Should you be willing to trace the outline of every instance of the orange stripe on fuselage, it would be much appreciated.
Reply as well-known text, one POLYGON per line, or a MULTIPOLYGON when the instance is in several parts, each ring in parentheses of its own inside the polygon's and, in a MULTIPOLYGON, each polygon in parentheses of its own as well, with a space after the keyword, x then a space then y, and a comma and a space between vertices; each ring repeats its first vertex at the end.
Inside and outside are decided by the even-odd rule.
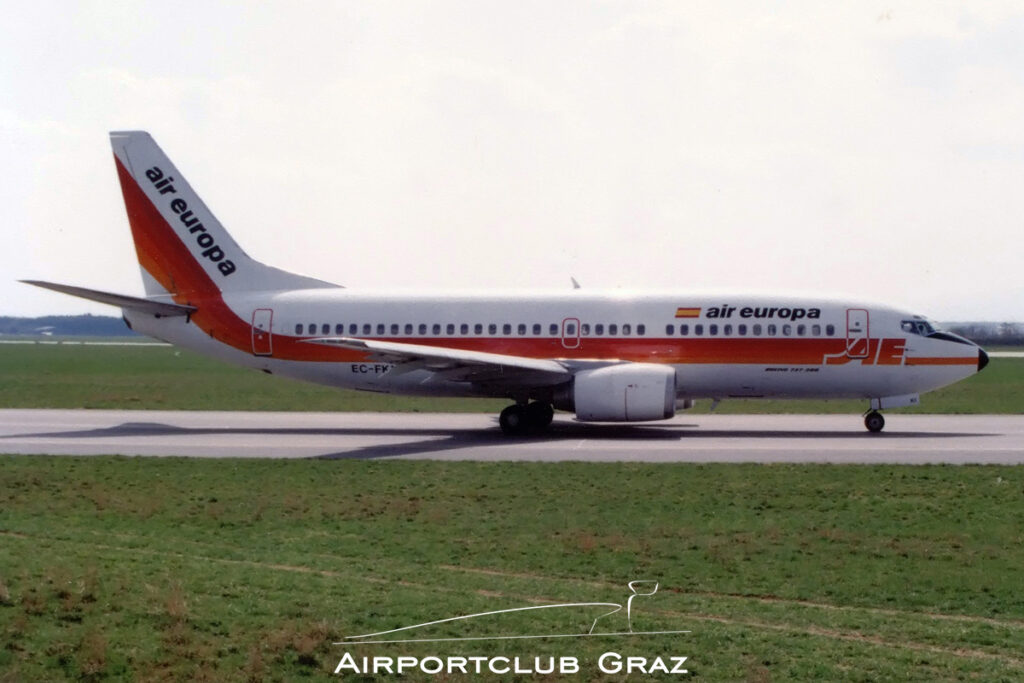
POLYGON ((907 365, 926 366, 970 365, 976 365, 979 359, 975 357, 909 357, 905 360, 907 365))
MULTIPOLYGON (((762 365, 822 365, 825 355, 842 354, 845 348, 845 339, 762 339, 707 338, 703 339, 653 338, 583 338, 579 347, 570 349, 563 347, 560 338, 493 338, 485 337, 455 338, 433 337, 381 337, 372 338, 384 341, 542 359, 611 360, 671 364, 739 364, 762 365)), ((277 341, 282 335, 274 335, 274 358, 284 358, 278 351, 277 341)))

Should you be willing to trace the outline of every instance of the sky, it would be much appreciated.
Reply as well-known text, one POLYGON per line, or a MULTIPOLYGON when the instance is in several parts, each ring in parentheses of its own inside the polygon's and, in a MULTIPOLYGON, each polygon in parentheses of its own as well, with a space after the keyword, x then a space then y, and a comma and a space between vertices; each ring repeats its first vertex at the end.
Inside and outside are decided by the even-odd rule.
POLYGON ((832 293, 902 306, 938 320, 1024 320, 1021 220, 1024 215, 1024 5, 1018 2, 400 2, 60 2, 0 0, 0 235, 0 315, 118 314, 116 309, 29 287, 17 279, 42 279, 134 295, 143 291, 107 137, 108 130, 147 129, 248 254, 271 265, 356 288, 570 289, 570 275, 587 288, 832 293))

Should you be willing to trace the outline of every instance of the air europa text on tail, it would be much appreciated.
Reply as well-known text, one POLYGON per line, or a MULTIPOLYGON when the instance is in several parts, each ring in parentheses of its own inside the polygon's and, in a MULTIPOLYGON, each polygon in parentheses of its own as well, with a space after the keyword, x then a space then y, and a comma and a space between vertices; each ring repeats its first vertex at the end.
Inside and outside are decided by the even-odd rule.
MULTIPOLYGON (((218 269, 223 276, 228 276, 236 271, 236 266, 230 259, 226 259, 223 250, 216 244, 215 240, 188 206, 187 202, 179 197, 174 197, 170 202, 169 207, 178 216, 180 221, 196 238, 196 242, 201 249, 201 255, 217 265, 218 269)), ((158 191, 162 195, 178 193, 173 184, 174 178, 169 176, 165 177, 163 171, 155 166, 145 172, 146 176, 158 191)))

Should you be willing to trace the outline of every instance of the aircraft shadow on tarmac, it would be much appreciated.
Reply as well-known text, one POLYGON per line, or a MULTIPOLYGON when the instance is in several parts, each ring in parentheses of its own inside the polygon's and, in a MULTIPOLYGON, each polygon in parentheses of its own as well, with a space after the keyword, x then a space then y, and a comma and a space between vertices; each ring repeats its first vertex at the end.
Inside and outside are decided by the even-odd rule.
POLYGON ((349 427, 330 428, 316 427, 293 428, 257 427, 185 427, 160 423, 132 422, 105 428, 12 435, 6 438, 25 438, 40 437, 73 439, 215 435, 318 436, 338 436, 423 437, 423 440, 368 445, 331 453, 309 456, 313 459, 373 459, 455 451, 470 448, 520 447, 531 444, 547 444, 573 440, 618 441, 676 441, 682 445, 710 440, 739 440, 743 439, 794 440, 838 439, 860 441, 998 436, 997 434, 944 432, 894 431, 873 434, 857 429, 855 425, 848 431, 746 430, 701 430, 697 424, 601 424, 556 420, 545 433, 510 438, 496 428, 476 429, 371 428, 349 427))

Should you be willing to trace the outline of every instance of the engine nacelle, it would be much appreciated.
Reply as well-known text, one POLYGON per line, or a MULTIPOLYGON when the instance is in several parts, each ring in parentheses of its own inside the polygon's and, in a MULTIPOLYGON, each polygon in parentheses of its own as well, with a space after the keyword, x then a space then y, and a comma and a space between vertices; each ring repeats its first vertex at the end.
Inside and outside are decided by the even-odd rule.
POLYGON ((579 372, 575 377, 573 390, 574 406, 577 418, 587 421, 643 421, 667 419, 674 416, 676 405, 676 373, 672 366, 636 363, 612 366, 579 372))

